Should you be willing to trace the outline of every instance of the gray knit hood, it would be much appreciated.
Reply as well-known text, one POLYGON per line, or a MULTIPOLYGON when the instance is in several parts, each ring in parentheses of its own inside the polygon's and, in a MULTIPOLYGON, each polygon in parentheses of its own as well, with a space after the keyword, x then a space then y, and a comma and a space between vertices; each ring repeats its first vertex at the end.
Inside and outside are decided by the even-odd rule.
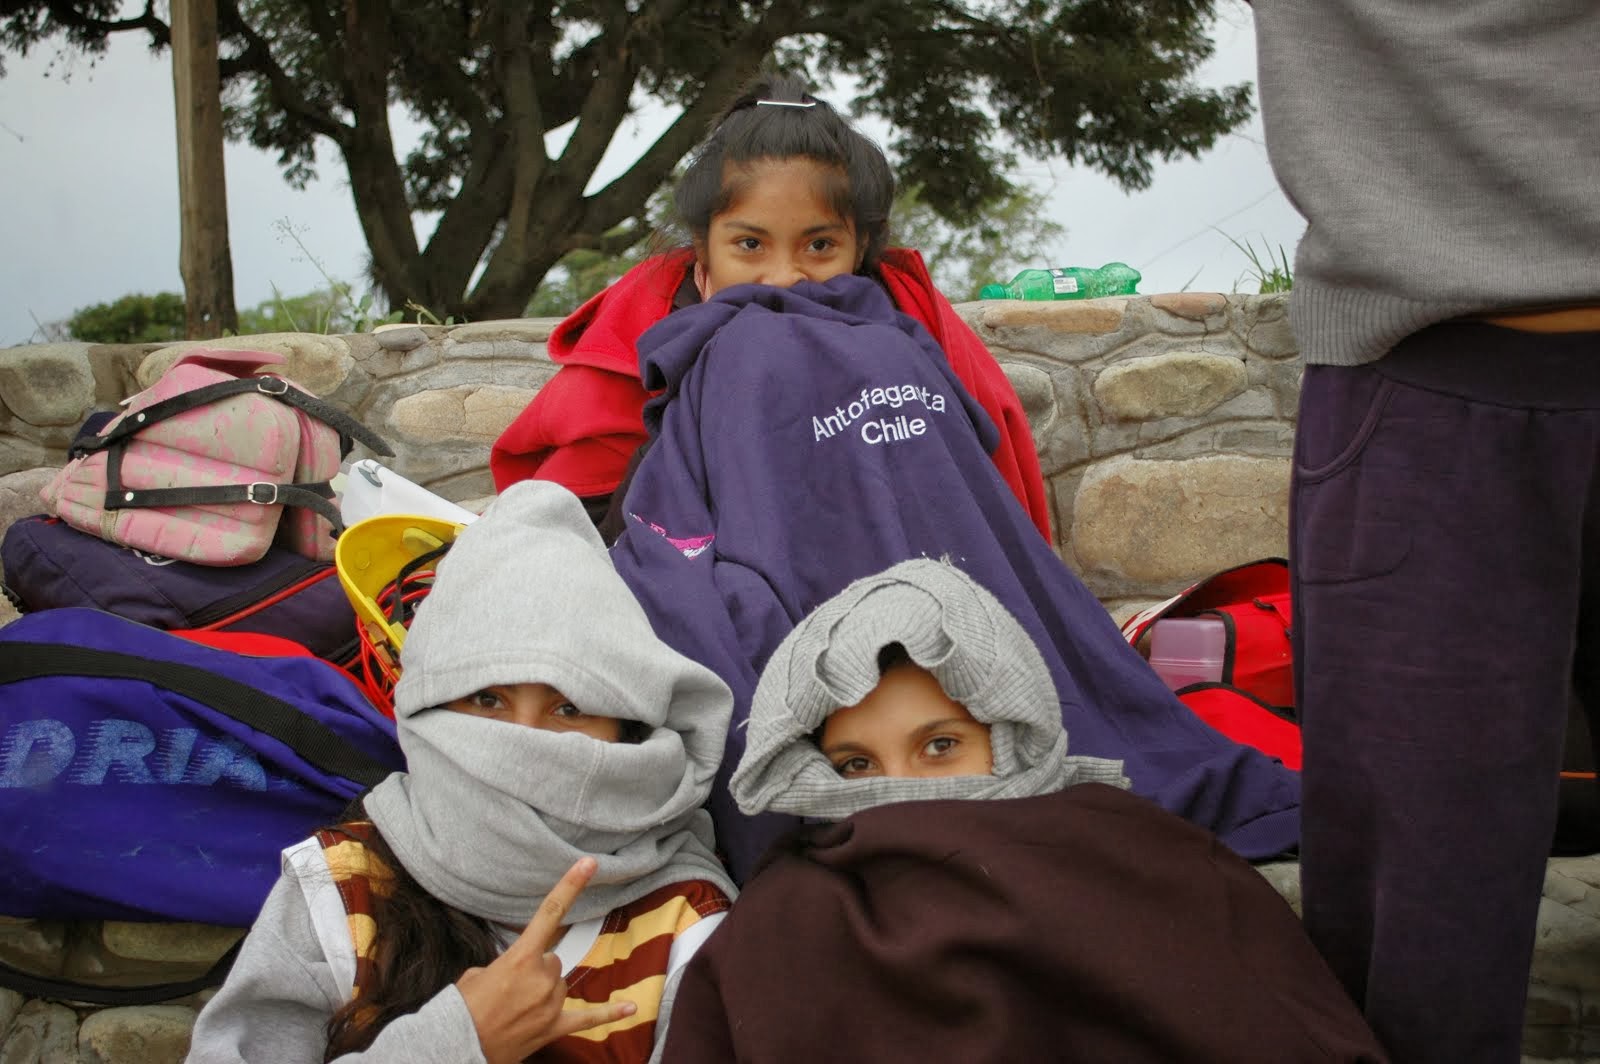
POLYGON ((732 896, 735 889, 714 855, 710 817, 702 808, 719 764, 732 707, 732 693, 716 675, 664 645, 621 579, 576 495, 551 482, 527 481, 510 487, 460 535, 438 566, 436 581, 407 632, 395 698, 396 720, 408 771, 390 777, 366 796, 367 811, 404 866, 429 893, 466 912, 512 926, 523 926, 561 875, 584 854, 597 857, 600 868, 572 911, 573 922, 603 914, 669 883, 707 878, 732 896), (582 734, 551 732, 439 708, 493 684, 549 683, 585 712, 640 722, 649 730, 642 743, 607 743, 582 734))
POLYGON ((991 593, 949 562, 920 559, 901 563, 877 575, 857 580, 806 617, 777 648, 761 675, 750 711, 746 750, 729 784, 737 804, 747 815, 769 810, 834 820, 889 802, 949 798, 983 799, 1034 796, 1090 780, 1127 788, 1121 761, 1070 756, 1059 703, 1046 663, 1026 631, 991 593), (857 704, 879 683, 878 652, 893 642, 904 646, 911 660, 931 672, 948 696, 989 727, 994 766, 991 775, 919 779, 891 778, 842 779, 810 736, 836 710, 857 704))

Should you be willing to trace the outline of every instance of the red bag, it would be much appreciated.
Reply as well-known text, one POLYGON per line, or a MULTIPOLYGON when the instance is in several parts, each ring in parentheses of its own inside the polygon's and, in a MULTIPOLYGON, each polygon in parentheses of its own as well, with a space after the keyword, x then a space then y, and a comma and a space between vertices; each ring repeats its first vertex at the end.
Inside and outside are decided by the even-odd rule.
POLYGON ((1212 617, 1223 621, 1226 637, 1221 682, 1191 684, 1177 690, 1178 697, 1210 726, 1237 741, 1258 748, 1296 771, 1301 767, 1300 729, 1293 716, 1294 694, 1290 636, 1291 614, 1288 566, 1284 558, 1267 558, 1222 571, 1131 617, 1122 626, 1123 635, 1135 647, 1154 624, 1165 617, 1212 617))
POLYGON ((1288 565, 1284 558, 1267 558, 1226 570, 1198 582, 1177 595, 1128 618, 1121 630, 1131 644, 1137 645, 1149 628, 1164 617, 1216 617, 1223 622, 1227 635, 1221 682, 1239 688, 1272 708, 1293 709, 1294 697, 1290 635, 1291 616, 1288 565))

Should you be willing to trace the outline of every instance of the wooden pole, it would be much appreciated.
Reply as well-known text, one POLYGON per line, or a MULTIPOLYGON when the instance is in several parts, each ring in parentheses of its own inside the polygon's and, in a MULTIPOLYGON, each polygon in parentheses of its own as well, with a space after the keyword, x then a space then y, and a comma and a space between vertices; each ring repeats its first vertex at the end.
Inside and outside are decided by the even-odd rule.
POLYGON ((180 200, 180 269, 186 294, 186 335, 191 338, 212 338, 237 329, 228 229, 215 0, 171 0, 171 18, 180 200))

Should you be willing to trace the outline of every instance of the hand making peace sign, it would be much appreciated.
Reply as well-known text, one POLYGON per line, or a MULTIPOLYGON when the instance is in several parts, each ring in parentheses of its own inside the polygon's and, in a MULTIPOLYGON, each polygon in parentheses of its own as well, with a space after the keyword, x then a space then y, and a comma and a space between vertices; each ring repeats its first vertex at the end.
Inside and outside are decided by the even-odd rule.
POLYGON ((568 1034, 613 1022, 635 1013, 634 1002, 618 1002, 582 1009, 562 1010, 567 993, 559 959, 550 951, 563 932, 562 921, 599 866, 593 857, 584 857, 574 864, 544 899, 522 935, 489 966, 467 969, 456 982, 475 1025, 481 1047, 489 1064, 516 1064, 544 1046, 568 1034))

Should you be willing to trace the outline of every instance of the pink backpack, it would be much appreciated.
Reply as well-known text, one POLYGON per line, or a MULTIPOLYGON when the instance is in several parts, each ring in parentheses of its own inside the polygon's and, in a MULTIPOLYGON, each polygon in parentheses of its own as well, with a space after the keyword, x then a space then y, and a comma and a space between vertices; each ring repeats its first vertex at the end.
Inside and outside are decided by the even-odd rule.
POLYGON ((47 510, 74 527, 120 545, 201 564, 234 566, 259 560, 274 540, 315 560, 332 560, 335 534, 342 529, 330 482, 355 440, 382 456, 393 454, 382 439, 338 409, 302 391, 282 376, 255 371, 285 361, 276 353, 201 349, 181 357, 149 388, 130 399, 125 410, 94 436, 75 442, 72 459, 40 493, 47 510))

